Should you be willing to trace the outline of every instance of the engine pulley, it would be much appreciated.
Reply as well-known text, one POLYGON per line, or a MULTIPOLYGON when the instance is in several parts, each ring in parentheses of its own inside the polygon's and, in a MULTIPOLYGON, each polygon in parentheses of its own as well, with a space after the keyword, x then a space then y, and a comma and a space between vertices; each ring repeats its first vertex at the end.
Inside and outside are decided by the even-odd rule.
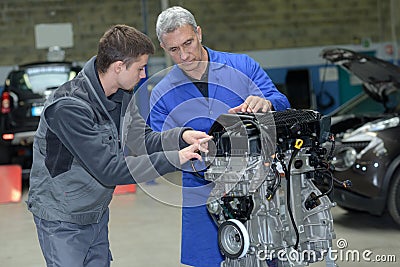
POLYGON ((247 252, 249 248, 250 242, 248 231, 247 231, 245 226, 239 220, 233 219, 229 219, 220 225, 218 229, 218 238, 219 246, 223 254, 227 257, 234 259, 240 258, 244 256, 247 252))

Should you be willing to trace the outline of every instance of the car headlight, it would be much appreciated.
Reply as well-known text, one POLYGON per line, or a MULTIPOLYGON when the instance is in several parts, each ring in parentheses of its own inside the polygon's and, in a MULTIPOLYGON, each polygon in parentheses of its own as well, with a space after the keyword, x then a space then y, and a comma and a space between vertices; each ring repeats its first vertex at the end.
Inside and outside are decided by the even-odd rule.
POLYGON ((399 117, 395 117, 390 119, 385 120, 375 123, 372 124, 371 127, 370 131, 378 131, 398 126, 400 121, 399 117))
POLYGON ((342 147, 337 150, 334 157, 331 163, 335 166, 335 170, 340 171, 344 171, 348 169, 353 166, 355 162, 357 157, 357 153, 355 149, 352 147, 342 147))
POLYGON ((357 129, 348 134, 352 136, 368 132, 375 132, 390 128, 395 127, 399 125, 400 121, 399 117, 394 117, 389 119, 383 120, 377 122, 373 122, 367 123, 357 129))

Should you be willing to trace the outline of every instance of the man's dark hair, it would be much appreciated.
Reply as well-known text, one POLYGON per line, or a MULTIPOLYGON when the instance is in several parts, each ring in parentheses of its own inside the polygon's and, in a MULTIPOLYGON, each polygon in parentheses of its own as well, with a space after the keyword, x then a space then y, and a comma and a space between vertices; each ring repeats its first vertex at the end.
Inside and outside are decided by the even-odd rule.
POLYGON ((146 35, 133 27, 121 24, 119 25, 115 25, 105 32, 99 42, 96 65, 97 69, 100 73, 105 73, 112 63, 118 61, 123 61, 128 68, 139 56, 154 54, 155 48, 150 38, 146 35))

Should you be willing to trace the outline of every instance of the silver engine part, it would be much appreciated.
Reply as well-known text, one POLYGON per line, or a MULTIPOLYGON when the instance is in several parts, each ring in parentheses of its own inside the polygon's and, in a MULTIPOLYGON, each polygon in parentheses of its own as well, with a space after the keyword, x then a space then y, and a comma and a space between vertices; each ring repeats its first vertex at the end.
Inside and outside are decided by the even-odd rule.
POLYGON ((280 112, 272 112, 265 114, 224 114, 219 117, 209 132, 214 138, 209 144, 210 153, 205 159, 209 166, 204 174, 205 179, 215 184, 207 203, 207 208, 218 227, 218 242, 225 259, 221 266, 228 267, 240 267, 267 266, 267 261, 278 257, 280 266, 304 266, 314 262, 326 261, 328 267, 337 265, 325 256, 332 246, 332 241, 335 237, 332 214, 330 210, 334 205, 327 196, 327 192, 323 193, 314 183, 331 177, 329 167, 329 152, 320 145, 329 141, 330 118, 321 116, 318 112, 309 110, 288 110, 280 112))

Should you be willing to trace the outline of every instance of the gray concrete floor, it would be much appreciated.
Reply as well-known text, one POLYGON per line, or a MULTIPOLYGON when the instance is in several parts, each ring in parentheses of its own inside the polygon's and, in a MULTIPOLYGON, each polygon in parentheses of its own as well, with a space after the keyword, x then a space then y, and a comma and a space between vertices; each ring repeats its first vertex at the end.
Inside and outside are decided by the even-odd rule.
MULTIPOLYGON (((111 203, 110 236, 111 248, 114 259, 112 266, 117 267, 133 267, 152 266, 175 267, 179 266, 180 240, 180 209, 174 205, 180 202, 179 190, 167 182, 158 179, 158 184, 146 186, 144 190, 138 187, 137 192, 123 195, 116 195, 111 203)), ((375 217, 364 213, 348 212, 336 206, 333 210, 335 230, 338 239, 344 239, 347 243, 347 248, 334 254, 339 259, 335 262, 340 266, 362 267, 367 266, 400 266, 400 230, 388 217, 375 217), (346 260, 346 254, 358 250, 360 254, 370 249, 371 254, 367 255, 372 261, 368 262, 361 257, 359 261, 353 260, 346 260), (378 262, 373 260, 377 257, 394 257, 395 262, 378 262)), ((27 190, 25 188, 22 201, 18 203, 0 204, 0 266, 9 267, 41 267, 45 266, 38 243, 32 216, 26 209, 25 203, 27 190)), ((327 266, 322 262, 309 265, 315 267, 327 266)), ((177 175, 172 175, 169 179, 178 179, 177 175)))

